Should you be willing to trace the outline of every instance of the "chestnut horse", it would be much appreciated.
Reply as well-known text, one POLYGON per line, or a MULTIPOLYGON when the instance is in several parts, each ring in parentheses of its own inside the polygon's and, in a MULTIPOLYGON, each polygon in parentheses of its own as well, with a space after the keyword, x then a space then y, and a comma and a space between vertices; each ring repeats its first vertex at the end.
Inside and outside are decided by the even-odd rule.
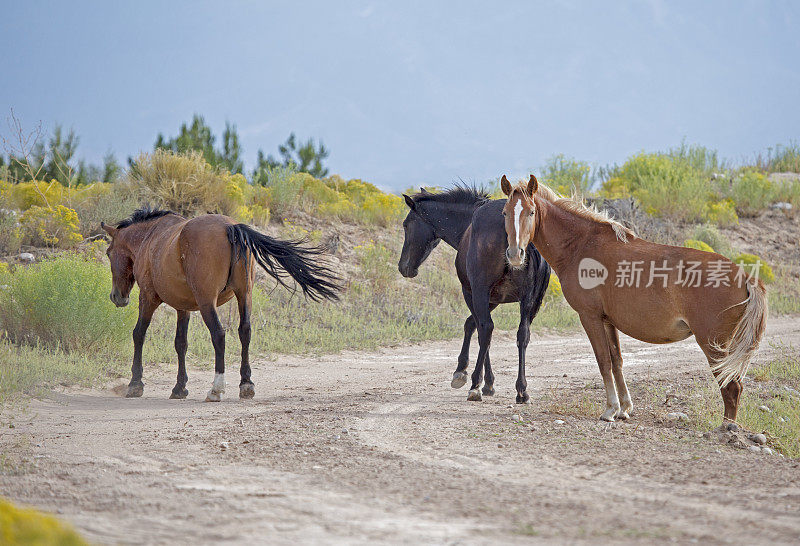
POLYGON ((500 185, 508 198, 503 210, 508 241, 507 259, 513 268, 523 264, 520 251, 532 242, 560 278, 565 299, 577 313, 591 343, 606 389, 606 409, 600 418, 606 421, 628 418, 633 407, 623 374, 618 331, 645 342, 662 344, 680 341, 692 335, 704 353, 719 384, 724 404, 724 420, 735 421, 742 389, 742 382, 765 328, 767 305, 765 286, 758 278, 747 276, 739 266, 719 254, 687 248, 657 244, 637 238, 633 232, 606 215, 586 207, 577 200, 561 198, 531 175, 529 182, 513 187, 504 175, 500 185))
POLYGON ((205 215, 189 220, 171 211, 143 208, 116 226, 100 225, 112 239, 107 251, 111 266, 113 287, 109 298, 119 307, 127 305, 135 281, 139 287, 139 319, 133 331, 134 351, 131 379, 126 397, 139 397, 143 395, 142 368, 142 348, 146 332, 156 308, 163 302, 178 310, 175 346, 178 357, 177 383, 169 398, 182 399, 188 395, 185 361, 190 311, 199 310, 210 332, 215 352, 215 378, 205 401, 219 401, 225 390, 225 333, 215 309, 236 296, 240 318, 238 333, 242 345, 239 396, 244 399, 252 398, 255 392, 249 363, 250 323, 252 292, 255 276, 254 261, 286 288, 286 274, 292 277, 311 300, 336 299, 337 280, 331 271, 314 261, 323 252, 317 248, 304 248, 294 241, 277 240, 222 215, 205 215))

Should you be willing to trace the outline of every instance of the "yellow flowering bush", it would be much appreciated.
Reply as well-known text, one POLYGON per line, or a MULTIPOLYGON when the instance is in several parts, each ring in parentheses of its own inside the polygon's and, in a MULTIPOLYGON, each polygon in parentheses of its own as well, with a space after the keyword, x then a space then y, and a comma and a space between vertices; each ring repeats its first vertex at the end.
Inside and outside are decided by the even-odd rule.
POLYGON ((551 271, 548 287, 545 296, 545 300, 555 300, 563 298, 563 292, 562 287, 560 281, 556 275, 551 271))
POLYGON ((402 218, 404 211, 404 200, 399 196, 380 192, 369 196, 364 200, 358 213, 361 219, 366 223, 377 224, 384 227, 402 218))
POLYGON ((714 252, 714 250, 711 246, 706 243, 702 241, 692 239, 688 239, 684 241, 684 247, 689 248, 700 250, 708 252, 714 252))
POLYGON ((750 276, 756 276, 761 279, 764 283, 772 283, 775 279, 775 275, 771 268, 766 261, 756 255, 744 253, 740 253, 733 261, 745 270, 746 273, 750 276))
POLYGON ((32 509, 25 509, 17 507, 7 500, 0 498, 0 543, 7 545, 44 545, 79 546, 87 544, 78 534, 67 525, 62 523, 55 518, 32 509))
POLYGON ((70 248, 81 242, 83 238, 79 231, 79 220, 76 211, 61 205, 50 208, 34 205, 24 212, 20 218, 20 223, 26 238, 33 246, 43 246, 63 248, 70 248))

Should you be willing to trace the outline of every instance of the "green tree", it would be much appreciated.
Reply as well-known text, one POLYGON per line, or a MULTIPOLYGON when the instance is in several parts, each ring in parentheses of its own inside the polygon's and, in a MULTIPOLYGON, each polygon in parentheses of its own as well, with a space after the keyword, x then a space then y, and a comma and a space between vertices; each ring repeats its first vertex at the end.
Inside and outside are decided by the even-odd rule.
POLYGON ((261 165, 273 168, 280 166, 287 167, 294 165, 298 172, 306 172, 317 178, 325 177, 329 171, 322 163, 329 156, 329 152, 320 140, 318 148, 313 138, 309 138, 305 143, 298 143, 295 134, 291 133, 285 143, 279 146, 280 161, 270 155, 263 160, 263 152, 259 151, 259 157, 256 169, 261 165))
POLYGON ((226 122, 226 128, 223 134, 222 149, 215 148, 215 137, 202 116, 195 114, 190 124, 182 123, 177 136, 167 139, 159 132, 154 148, 170 150, 177 153, 185 153, 193 150, 201 153, 206 162, 215 167, 226 169, 233 173, 242 173, 244 165, 241 159, 241 148, 236 126, 226 122))

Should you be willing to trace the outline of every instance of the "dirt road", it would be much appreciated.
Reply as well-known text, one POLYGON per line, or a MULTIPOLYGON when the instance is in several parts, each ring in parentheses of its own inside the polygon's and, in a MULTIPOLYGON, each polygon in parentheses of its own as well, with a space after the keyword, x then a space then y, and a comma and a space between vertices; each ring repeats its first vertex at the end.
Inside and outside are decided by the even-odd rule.
MULTIPOLYGON (((757 542, 798 543, 800 539, 800 462, 723 446, 659 418, 670 409, 646 406, 647 385, 707 380, 708 368, 693 340, 657 347, 623 338, 625 367, 637 409, 631 421, 607 426, 594 417, 564 417, 554 411, 560 396, 581 393, 587 404, 602 403, 599 373, 584 335, 534 337, 528 351, 531 406, 513 405, 517 355, 512 334, 498 334, 492 348, 497 394, 481 403, 466 402, 466 389, 454 390, 448 386, 460 343, 453 341, 317 357, 288 357, 255 363, 256 400, 238 400, 238 366, 228 368, 228 392, 220 404, 202 402, 213 377, 211 367, 190 370, 188 401, 167 400, 174 381, 174 366, 146 366, 144 398, 122 399, 119 382, 105 390, 69 389, 30 403, 0 434, 0 449, 23 460, 18 473, 0 475, 0 495, 58 513, 76 526, 88 539, 102 543, 400 543, 484 544, 498 542, 757 542)), ((770 338, 800 345, 800 319, 773 319, 757 362, 768 358, 770 338)))

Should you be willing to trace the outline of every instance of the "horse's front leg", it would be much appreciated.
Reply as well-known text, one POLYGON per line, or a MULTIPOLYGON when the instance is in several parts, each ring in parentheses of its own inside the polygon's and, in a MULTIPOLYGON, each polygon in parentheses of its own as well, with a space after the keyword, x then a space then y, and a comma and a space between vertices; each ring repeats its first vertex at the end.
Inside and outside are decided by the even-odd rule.
POLYGON ((475 318, 471 315, 465 320, 464 327, 464 337, 461 350, 457 363, 457 367, 453 375, 451 383, 451 388, 460 388, 466 384, 468 375, 467 370, 469 359, 469 351, 471 338, 476 329, 475 318))
POLYGON ((178 368, 176 384, 171 393, 170 399, 185 399, 188 395, 188 391, 186 388, 188 377, 186 370, 185 358, 188 348, 188 341, 187 339, 190 316, 190 311, 177 310, 177 319, 176 332, 174 344, 178 359, 178 368))
POLYGON ((205 401, 216 402, 220 402, 222 393, 224 394, 226 385, 224 376, 225 370, 224 355, 225 357, 225 332, 219 320, 216 308, 216 302, 200 305, 200 311, 203 319, 210 332, 215 352, 215 376, 210 390, 205 401))
POLYGON ((520 321, 517 334, 518 357, 519 361, 518 371, 518 375, 515 386, 517 394, 516 397, 516 403, 521 404, 529 403, 530 398, 527 392, 526 367, 526 351, 530 338, 530 328, 534 313, 531 305, 527 298, 520 301, 520 321))
POLYGON ((142 357, 143 344, 145 339, 147 330, 151 321, 153 314, 160 303, 147 295, 145 290, 140 289, 139 304, 139 316, 135 327, 132 334, 134 346, 134 350, 133 361, 131 369, 132 375, 126 395, 127 398, 142 397, 144 386, 142 379, 143 374, 142 357))
POLYGON ((606 391, 606 409, 601 416, 600 420, 613 422, 616 416, 620 413, 621 407, 615 386, 612 370, 612 363, 611 352, 602 316, 593 316, 581 314, 580 319, 590 341, 599 367, 606 391))

